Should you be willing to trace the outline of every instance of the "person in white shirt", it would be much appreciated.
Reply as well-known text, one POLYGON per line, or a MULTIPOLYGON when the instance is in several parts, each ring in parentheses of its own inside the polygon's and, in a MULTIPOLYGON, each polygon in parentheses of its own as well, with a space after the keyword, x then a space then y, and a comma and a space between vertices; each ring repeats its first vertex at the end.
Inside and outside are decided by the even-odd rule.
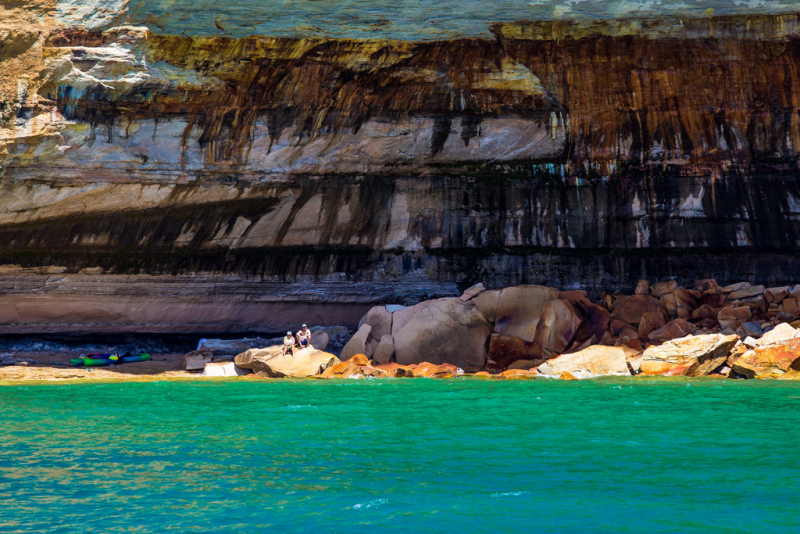
POLYGON ((283 340, 283 350, 282 355, 284 358, 287 352, 291 352, 293 358, 294 354, 295 339, 291 331, 287 331, 287 333, 283 340))
POLYGON ((310 341, 311 333, 307 326, 308 325, 303 324, 301 330, 298 331, 296 335, 297 337, 298 343, 301 349, 309 347, 310 341))

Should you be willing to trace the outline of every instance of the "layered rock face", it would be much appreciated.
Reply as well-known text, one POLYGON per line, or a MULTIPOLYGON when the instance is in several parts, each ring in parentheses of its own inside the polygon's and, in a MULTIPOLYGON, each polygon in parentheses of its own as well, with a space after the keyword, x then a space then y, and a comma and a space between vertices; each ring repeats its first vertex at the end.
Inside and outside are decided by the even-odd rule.
POLYGON ((795 179, 799 141, 800 59, 798 15, 752 16, 573 24, 557 22, 495 24, 489 38, 419 41, 270 37, 184 36, 159 33, 158 27, 126 26, 124 16, 72 13, 70 26, 55 18, 55 3, 31 2, 4 8, 1 86, 4 97, 0 138, 0 330, 87 329, 283 330, 300 322, 354 325, 367 308, 376 303, 412 304, 430 298, 453 296, 479 280, 494 288, 526 283, 585 289, 596 298, 603 289, 631 291, 637 278, 714 278, 724 283, 745 279, 776 285, 800 278, 795 256, 800 250, 800 191, 795 179), (303 315, 322 302, 314 318, 303 315))

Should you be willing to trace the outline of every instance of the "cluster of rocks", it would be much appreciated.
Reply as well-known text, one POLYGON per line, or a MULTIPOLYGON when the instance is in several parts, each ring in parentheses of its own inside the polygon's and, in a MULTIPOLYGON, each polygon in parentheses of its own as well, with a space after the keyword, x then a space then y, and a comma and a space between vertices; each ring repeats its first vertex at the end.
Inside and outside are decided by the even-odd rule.
MULTIPOLYGON (((282 350, 283 337, 275 338, 249 338, 228 340, 216 339, 202 339, 198 345, 198 349, 188 353, 184 356, 184 368, 188 371, 202 372, 206 376, 241 376, 250 372, 234 364, 234 356, 261 347, 268 347, 266 354, 280 354, 282 350)), ((310 342, 312 347, 320 351, 329 350, 339 352, 349 335, 348 327, 340 326, 320 327, 311 327, 312 334, 310 342)), ((304 352, 297 349, 295 356, 304 352)), ((309 374, 303 374, 297 376, 309 376, 309 374)))
POLYGON ((592 302, 583 291, 561 291, 545 286, 524 285, 488 291, 479 283, 458 297, 429 300, 410 307, 395 305, 373 307, 361 320, 358 329, 342 349, 340 356, 325 351, 332 335, 343 336, 344 327, 313 327, 312 346, 283 357, 280 338, 265 341, 266 348, 253 347, 253 340, 232 341, 206 340, 199 350, 186 355, 186 369, 203 369, 208 376, 315 377, 319 378, 388 377, 448 377, 470 374, 514 379, 544 376, 576 379, 607 375, 722 376, 737 378, 800 378, 800 305, 800 286, 767 288, 743 283, 721 287, 713 280, 699 280, 689 290, 670 280, 651 285, 641 280, 634 295, 604 294, 601 303, 592 302), (243 349, 233 358, 234 349, 243 349))
POLYGON ((652 284, 641 279, 633 295, 604 293, 600 304, 591 301, 583 291, 561 291, 549 287, 525 285, 487 291, 481 283, 466 290, 461 297, 430 300, 410 307, 394 306, 375 306, 362 319, 357 331, 342 351, 343 360, 360 353, 380 365, 392 363, 410 365, 425 362, 454 365, 470 373, 504 374, 508 376, 536 375, 585 377, 608 375, 674 375, 695 376, 715 375, 749 378, 794 377, 794 367, 800 352, 793 349, 800 324, 800 285, 765 288, 744 282, 722 287, 711 279, 697 281, 692 288, 681 287, 673 279, 652 284))
POLYGON ((33 363, 36 363, 35 360, 30 359, 26 359, 18 357, 13 353, 0 353, 0 365, 5 366, 28 366, 33 363))

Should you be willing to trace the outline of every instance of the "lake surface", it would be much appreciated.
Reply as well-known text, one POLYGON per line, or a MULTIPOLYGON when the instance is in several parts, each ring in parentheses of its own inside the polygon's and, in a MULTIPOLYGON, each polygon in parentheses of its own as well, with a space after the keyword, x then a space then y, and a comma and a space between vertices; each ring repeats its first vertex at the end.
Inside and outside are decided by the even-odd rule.
POLYGON ((493 532, 798 532, 797 493, 800 486, 800 384, 786 382, 702 380, 493 381, 408 379, 404 380, 172 382, 0 386, 0 532, 136 532, 493 532))

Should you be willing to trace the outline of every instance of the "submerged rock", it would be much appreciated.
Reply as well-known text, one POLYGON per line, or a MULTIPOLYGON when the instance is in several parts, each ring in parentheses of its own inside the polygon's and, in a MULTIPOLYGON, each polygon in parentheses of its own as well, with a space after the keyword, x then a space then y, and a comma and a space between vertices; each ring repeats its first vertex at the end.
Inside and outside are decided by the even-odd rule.
POLYGON ((413 372, 415 377, 426 378, 451 378, 463 374, 462 370, 451 364, 436 364, 428 362, 422 362, 414 367, 413 372))
POLYGON ((508 380, 531 379, 539 375, 539 373, 535 370, 529 370, 509 369, 499 374, 498 377, 508 380))
POLYGON ((406 366, 395 363, 389 363, 376 366, 375 368, 386 372, 388 377, 414 377, 414 370, 410 366, 406 366))

